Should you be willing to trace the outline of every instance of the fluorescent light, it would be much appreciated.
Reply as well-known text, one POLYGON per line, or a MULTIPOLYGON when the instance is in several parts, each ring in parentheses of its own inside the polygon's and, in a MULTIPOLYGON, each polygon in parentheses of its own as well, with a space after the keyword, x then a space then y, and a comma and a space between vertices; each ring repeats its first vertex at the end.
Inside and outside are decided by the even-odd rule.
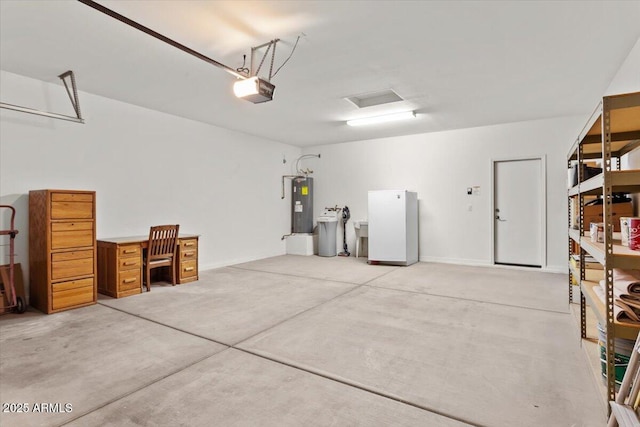
POLYGON ((275 87, 273 84, 256 76, 254 76, 243 80, 239 80, 234 83, 234 93, 236 97, 246 99, 254 103, 259 103, 272 100, 273 94, 275 87))
POLYGON ((395 121, 408 119, 417 117, 414 111, 405 112, 390 114, 379 116, 369 117, 357 119, 349 120, 346 123, 351 126, 356 126, 374 124, 395 121))

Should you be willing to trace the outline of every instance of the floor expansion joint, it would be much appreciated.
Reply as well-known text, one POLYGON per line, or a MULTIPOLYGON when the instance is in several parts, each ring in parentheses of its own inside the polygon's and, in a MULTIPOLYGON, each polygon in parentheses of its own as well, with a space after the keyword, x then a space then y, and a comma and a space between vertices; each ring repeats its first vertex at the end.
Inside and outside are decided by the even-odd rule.
POLYGON ((417 294, 421 295, 445 298, 463 301, 480 303, 485 304, 529 310, 557 314, 569 315, 571 311, 561 311, 553 310, 509 304, 465 298, 457 296, 438 294, 409 290, 400 289, 374 285, 364 284, 363 286, 374 288, 407 293, 417 294))
POLYGON ((476 427, 486 427, 482 425, 429 407, 415 403, 398 396, 387 394, 365 386, 325 374, 287 362, 242 348, 232 347, 234 349, 245 353, 254 356, 276 363, 319 377, 350 387, 358 389, 365 392, 409 406, 446 418, 476 427))

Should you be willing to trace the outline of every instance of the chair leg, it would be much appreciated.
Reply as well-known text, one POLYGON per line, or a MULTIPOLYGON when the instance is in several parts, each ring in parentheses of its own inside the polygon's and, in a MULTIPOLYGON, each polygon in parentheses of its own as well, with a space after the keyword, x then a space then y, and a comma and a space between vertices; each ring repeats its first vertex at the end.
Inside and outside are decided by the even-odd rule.
POLYGON ((172 285, 175 286, 176 284, 176 267, 175 256, 171 267, 172 277, 172 285))
POLYGON ((147 292, 151 291, 150 290, 150 278, 151 280, 150 272, 151 268, 148 266, 147 265, 146 272, 146 284, 147 292))

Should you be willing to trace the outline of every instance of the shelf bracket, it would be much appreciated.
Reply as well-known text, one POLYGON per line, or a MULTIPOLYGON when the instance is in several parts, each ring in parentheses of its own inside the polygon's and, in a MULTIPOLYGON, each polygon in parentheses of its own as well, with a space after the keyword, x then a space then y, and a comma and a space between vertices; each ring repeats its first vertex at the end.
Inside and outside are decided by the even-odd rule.
POLYGON ((0 108, 3 108, 21 112, 31 114, 57 119, 70 121, 84 124, 84 120, 81 115, 78 95, 75 78, 73 71, 69 70, 57 76, 62 80, 76 115, 75 117, 56 113, 48 112, 1 102, 0 103, 0 108), (67 77, 70 80, 71 90, 67 81, 67 77))

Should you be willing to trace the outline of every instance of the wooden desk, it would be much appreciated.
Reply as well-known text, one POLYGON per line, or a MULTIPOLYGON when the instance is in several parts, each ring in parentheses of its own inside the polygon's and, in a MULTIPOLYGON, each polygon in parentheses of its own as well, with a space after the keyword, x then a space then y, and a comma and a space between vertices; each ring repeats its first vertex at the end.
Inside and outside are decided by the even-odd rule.
MULTIPOLYGON (((141 293, 143 271, 142 252, 148 245, 148 236, 119 237, 97 240, 97 249, 98 292, 115 298, 119 298, 141 293)), ((176 277, 177 285, 198 280, 198 235, 192 235, 180 234, 178 240, 177 265, 176 277)))

